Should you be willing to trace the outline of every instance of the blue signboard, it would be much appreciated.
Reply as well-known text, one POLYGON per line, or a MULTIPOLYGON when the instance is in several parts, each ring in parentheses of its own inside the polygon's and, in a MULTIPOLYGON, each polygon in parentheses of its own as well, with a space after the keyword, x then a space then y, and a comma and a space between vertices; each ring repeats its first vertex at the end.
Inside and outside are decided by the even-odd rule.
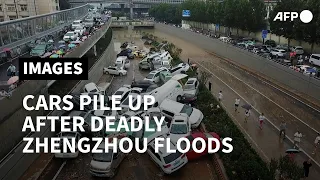
POLYGON ((263 39, 267 38, 268 32, 268 30, 262 30, 262 37, 263 39))
POLYGON ((183 10, 182 13, 182 17, 190 17, 191 13, 190 15, 190 10, 183 10))
POLYGON ((219 30, 219 26, 221 25, 217 24, 215 26, 216 30, 219 30))

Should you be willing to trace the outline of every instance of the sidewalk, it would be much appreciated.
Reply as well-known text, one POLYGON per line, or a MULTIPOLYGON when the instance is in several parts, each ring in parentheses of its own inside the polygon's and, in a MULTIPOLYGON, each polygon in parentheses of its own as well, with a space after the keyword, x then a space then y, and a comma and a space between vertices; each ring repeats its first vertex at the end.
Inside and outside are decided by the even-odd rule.
MULTIPOLYGON (((273 158, 278 158, 284 155, 286 150, 293 147, 293 144, 287 139, 284 141, 279 138, 279 130, 277 129, 271 124, 266 120, 263 125, 263 129, 261 131, 259 127, 258 117, 260 113, 253 109, 251 111, 251 115, 247 123, 244 122, 244 109, 240 107, 247 101, 241 97, 239 98, 241 99, 240 106, 238 109, 238 113, 234 113, 234 102, 237 97, 239 97, 239 94, 233 90, 224 83, 219 80, 219 79, 212 75, 209 80, 212 84, 212 89, 211 91, 214 96, 217 97, 219 91, 221 90, 223 94, 223 99, 221 103, 223 107, 228 113, 232 119, 237 125, 244 134, 253 147, 259 154, 264 159, 269 161, 273 158)), ((308 179, 318 179, 320 176, 320 167, 313 162, 313 165, 310 170, 310 175, 308 179)), ((303 161, 307 160, 309 158, 301 151, 295 158, 298 164, 302 165, 303 161)), ((268 119, 268 114, 265 113, 265 115, 268 119)), ((291 136, 291 134, 287 134, 287 135, 291 136)))

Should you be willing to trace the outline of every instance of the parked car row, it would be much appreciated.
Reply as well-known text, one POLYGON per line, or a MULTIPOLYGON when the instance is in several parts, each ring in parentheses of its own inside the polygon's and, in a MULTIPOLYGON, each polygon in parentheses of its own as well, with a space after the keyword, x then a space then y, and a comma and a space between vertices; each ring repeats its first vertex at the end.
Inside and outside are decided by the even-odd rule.
POLYGON ((210 37, 217 38, 221 41, 226 43, 230 43, 236 47, 247 50, 258 55, 289 67, 293 69, 306 75, 320 79, 320 69, 316 66, 320 66, 320 54, 312 54, 309 56, 307 56, 302 46, 291 46, 278 44, 273 40, 266 40, 263 44, 258 42, 252 38, 232 36, 222 36, 203 29, 191 28, 193 29, 189 29, 194 32, 203 34, 210 37), (308 66, 307 71, 301 70, 300 66, 308 66), (292 67, 293 64, 297 64, 297 67, 292 67))

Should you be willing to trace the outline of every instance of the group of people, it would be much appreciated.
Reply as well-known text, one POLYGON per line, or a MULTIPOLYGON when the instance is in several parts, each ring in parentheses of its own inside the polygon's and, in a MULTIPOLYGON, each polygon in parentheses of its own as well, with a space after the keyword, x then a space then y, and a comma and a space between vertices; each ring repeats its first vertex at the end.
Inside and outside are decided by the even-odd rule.
MULTIPOLYGON (((293 139, 294 143, 293 144, 293 148, 298 150, 299 152, 299 147, 301 140, 303 136, 301 132, 298 129, 297 132, 294 133, 294 137, 293 139)), ((311 160, 312 159, 309 159, 303 162, 304 176, 305 180, 309 175, 309 170, 312 165, 311 160)), ((282 121, 279 128, 280 132, 279 133, 279 137, 285 139, 286 137, 286 133, 287 125, 285 121, 282 121)), ((317 150, 318 150, 320 142, 320 133, 318 133, 314 141, 314 149, 312 153, 314 155, 315 155, 317 150)), ((261 113, 258 118, 259 126, 260 129, 262 130, 263 125, 266 118, 264 115, 264 113, 261 113)), ((245 115, 244 122, 247 123, 251 113, 250 109, 245 109, 245 115)), ((236 98, 234 103, 235 111, 239 113, 238 108, 240 104, 240 98, 236 98)), ((223 98, 223 96, 222 91, 219 91, 218 96, 218 101, 221 102, 223 98)), ((292 155, 294 155, 293 152, 292 155)))

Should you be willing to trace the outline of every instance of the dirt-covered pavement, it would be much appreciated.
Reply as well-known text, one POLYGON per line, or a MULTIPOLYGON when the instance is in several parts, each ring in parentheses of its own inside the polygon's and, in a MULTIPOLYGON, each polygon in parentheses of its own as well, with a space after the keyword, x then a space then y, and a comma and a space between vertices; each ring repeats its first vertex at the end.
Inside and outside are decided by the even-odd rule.
POLYGON ((197 63, 202 71, 208 71, 211 75, 210 81, 212 84, 212 92, 216 97, 221 89, 224 96, 222 104, 236 123, 244 133, 257 151, 264 158, 269 160, 285 154, 285 150, 293 146, 291 141, 295 132, 299 129, 305 137, 302 138, 301 149, 306 153, 301 152, 297 157, 298 164, 310 157, 314 162, 312 173, 313 178, 319 176, 320 151, 316 155, 312 155, 313 147, 313 143, 318 131, 320 130, 320 115, 319 110, 311 108, 307 105, 294 98, 289 96, 284 92, 277 90, 262 80, 232 65, 226 61, 194 45, 194 42, 188 42, 188 38, 180 39, 167 32, 163 33, 155 29, 154 35, 168 41, 173 43, 177 46, 182 49, 181 58, 185 61, 189 58, 191 62, 197 63), (253 112, 248 123, 244 124, 244 110, 240 107, 240 113, 234 113, 234 101, 238 96, 241 100, 241 104, 249 103, 254 107, 253 112), (287 134, 289 138, 284 141, 279 139, 279 132, 278 128, 281 121, 287 122, 287 134), (265 122, 263 130, 260 130, 258 126, 258 115, 263 112, 268 120, 265 122))

